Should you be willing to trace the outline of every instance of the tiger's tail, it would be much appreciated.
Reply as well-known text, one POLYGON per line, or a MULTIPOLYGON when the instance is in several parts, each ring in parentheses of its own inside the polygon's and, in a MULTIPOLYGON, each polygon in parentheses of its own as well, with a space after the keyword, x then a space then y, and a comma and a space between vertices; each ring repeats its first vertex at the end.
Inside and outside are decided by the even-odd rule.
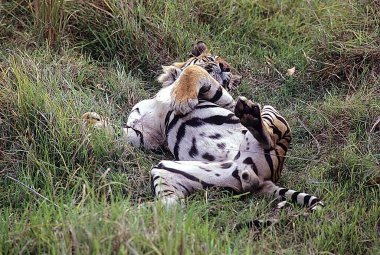
POLYGON ((276 198, 280 199, 284 199, 292 202, 309 208, 309 210, 313 211, 320 210, 324 207, 324 203, 318 198, 315 196, 303 192, 299 192, 291 189, 280 187, 276 185, 272 182, 270 181, 266 181, 265 183, 264 181, 262 188, 260 189, 260 193, 267 195, 274 195, 276 198))

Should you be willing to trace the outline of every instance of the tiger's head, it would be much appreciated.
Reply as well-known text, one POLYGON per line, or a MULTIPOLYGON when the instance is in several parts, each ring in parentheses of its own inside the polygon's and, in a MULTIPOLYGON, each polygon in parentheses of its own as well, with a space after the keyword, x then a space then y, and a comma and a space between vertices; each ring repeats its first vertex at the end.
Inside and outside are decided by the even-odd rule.
POLYGON ((184 62, 176 62, 169 66, 163 66, 163 73, 158 77, 158 81, 162 83, 164 87, 172 84, 177 79, 184 69, 191 65, 196 65, 200 66, 206 70, 217 82, 227 90, 230 90, 237 87, 241 81, 241 76, 232 74, 230 64, 222 58, 216 55, 211 54, 208 49, 205 43, 200 41, 194 45, 188 60, 184 62))

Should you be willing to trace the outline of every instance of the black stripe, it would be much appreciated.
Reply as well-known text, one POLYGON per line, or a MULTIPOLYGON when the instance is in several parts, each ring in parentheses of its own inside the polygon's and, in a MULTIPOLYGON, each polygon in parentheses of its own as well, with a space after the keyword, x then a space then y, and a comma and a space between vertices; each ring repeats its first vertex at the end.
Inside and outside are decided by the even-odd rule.
POLYGON ((193 118, 191 119, 186 121, 183 125, 185 125, 193 127, 197 127, 201 126, 205 124, 203 119, 197 118, 193 118))
POLYGON ((203 94, 209 92, 211 88, 211 84, 206 84, 202 86, 199 91, 199 94, 203 94))
POLYGON ((199 166, 199 168, 207 172, 211 172, 212 170, 199 166))
POLYGON ((231 113, 226 116, 222 115, 216 115, 206 118, 202 119, 205 123, 217 125, 228 124, 236 124, 240 123, 240 120, 232 113, 231 113))
POLYGON ((294 192, 291 197, 291 200, 296 203, 297 203, 297 196, 301 193, 299 192, 294 192))
POLYGON ((286 136, 291 137, 291 135, 289 135, 290 131, 289 127, 287 126, 288 129, 285 131, 283 136, 286 137, 286 136))
POLYGON ((279 192, 279 196, 283 196, 281 197, 285 196, 285 193, 289 190, 285 188, 281 188, 279 192))
MULTIPOLYGON (((287 129, 284 134, 284 135, 290 132, 290 129, 287 123, 284 118, 277 114, 272 111, 269 111, 274 114, 276 118, 277 119, 283 123, 286 127, 287 129)), ((265 113, 265 112, 261 115, 262 117, 263 118, 267 120, 272 124, 273 128, 276 127, 278 129, 276 125, 275 126, 273 122, 274 118, 269 113, 265 113), (270 117, 267 117, 268 116, 270 117)))
POLYGON ((270 154, 270 150, 264 150, 264 155, 270 169, 271 173, 271 178, 273 181, 273 173, 274 175, 273 171, 274 173, 273 166, 273 162, 270 154))
POLYGON ((279 138, 283 137, 282 136, 282 132, 275 126, 273 126, 272 128, 274 135, 275 133, 278 137, 279 138))
POLYGON ((276 115, 277 119, 281 121, 287 128, 288 130, 289 128, 288 123, 286 122, 284 118, 278 115, 276 115))
POLYGON ((248 158, 244 159, 243 163, 245 164, 249 164, 249 165, 254 163, 251 157, 246 157, 248 158))
POLYGON ((310 198, 311 198, 311 195, 306 195, 304 198, 304 205, 308 206, 310 198))
POLYGON ((235 160, 236 160, 240 158, 240 152, 239 150, 234 159, 235 160))
POLYGON ((258 170, 256 165, 252 159, 251 157, 246 157, 248 158, 244 159, 243 163, 246 164, 250 165, 252 170, 254 171, 257 176, 258 174, 258 170))
POLYGON ((194 108, 197 109, 202 109, 206 108, 206 109, 210 108, 214 108, 221 107, 215 104, 211 104, 211 103, 209 104, 199 104, 194 108))
POLYGON ((198 155, 198 150, 196 146, 196 139, 197 138, 193 137, 192 142, 192 147, 190 148, 189 155, 190 156, 193 158, 198 155))
POLYGON ((285 136, 281 138, 283 139, 290 143, 291 141, 291 136, 285 136))
POLYGON ((168 135, 171 130, 176 124, 180 118, 180 116, 178 115, 174 115, 173 119, 172 119, 167 127, 165 132, 166 134, 167 137, 168 135))
POLYGON ((252 170, 254 171, 257 176, 258 174, 258 170, 256 165, 253 161, 253 164, 251 166, 252 170))
POLYGON ((273 119, 271 115, 269 114, 265 114, 265 113, 260 116, 262 117, 260 118, 265 119, 270 122, 271 125, 274 126, 273 119))
POLYGON ((176 73, 175 75, 172 71, 171 76, 172 80, 175 81, 176 79, 176 73))
POLYGON ((162 164, 159 165, 161 165, 160 168, 164 169, 172 173, 178 174, 181 175, 186 178, 192 181, 200 183, 204 189, 212 187, 214 187, 214 185, 203 181, 196 177, 192 175, 177 169, 167 167, 162 164))
POLYGON ((275 150, 275 153, 278 161, 278 165, 276 169, 274 171, 274 176, 273 181, 276 182, 277 182, 280 176, 280 173, 282 169, 282 162, 284 158, 280 156, 277 150, 275 150))
POLYGON ((215 135, 210 135, 209 138, 214 139, 219 139, 223 136, 221 134, 217 133, 213 134, 215 135))
POLYGON ((167 134, 169 121, 171 115, 173 111, 168 111, 165 117, 164 126, 165 124, 165 134, 167 134))
POLYGON ((140 139, 140 143, 143 147, 144 144, 144 141, 142 132, 139 131, 133 128, 129 127, 130 128, 134 131, 135 131, 135 132, 140 139))
POLYGON ((179 144, 184 136, 185 134, 186 129, 186 125, 184 124, 182 124, 178 130, 177 132, 176 141, 173 151, 174 156, 176 160, 179 160, 178 154, 179 152, 179 144))
POLYGON ((276 145, 280 146, 286 153, 288 149, 288 147, 283 144, 279 142, 276 143, 276 145))
POLYGON ((215 102, 217 101, 222 97, 223 93, 222 87, 219 87, 215 93, 215 94, 210 100, 211 102, 215 102))
POLYGON ((186 186, 182 185, 182 184, 177 182, 177 186, 178 185, 183 188, 186 192, 187 194, 185 195, 190 195, 191 194, 189 190, 188 190, 186 186))
POLYGON ((234 178, 238 180, 241 186, 242 186, 241 180, 239 176, 239 172, 237 168, 233 171, 232 175, 234 178))
MULTIPOLYGON (((288 123, 286 121, 281 115, 278 114, 280 113, 277 113, 269 109, 266 109, 263 111, 267 111, 273 113, 274 117, 275 115, 277 120, 278 119, 280 121, 289 129, 288 123)), ((265 114, 264 112, 263 115, 265 114)))
POLYGON ((226 162, 228 163, 223 163, 219 166, 223 169, 227 169, 231 167, 232 165, 232 163, 230 162, 226 162))
POLYGON ((318 198, 313 198, 309 205, 310 206, 312 206, 316 203, 320 201, 318 198))

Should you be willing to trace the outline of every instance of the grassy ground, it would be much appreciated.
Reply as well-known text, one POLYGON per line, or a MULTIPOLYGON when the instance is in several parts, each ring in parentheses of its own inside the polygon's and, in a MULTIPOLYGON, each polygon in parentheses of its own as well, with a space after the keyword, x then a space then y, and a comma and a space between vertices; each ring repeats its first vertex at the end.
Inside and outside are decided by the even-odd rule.
POLYGON ((380 116, 380 16, 379 1, 346 1, 340 0, 318 1, 194 1, 156 0, 148 2, 136 0, 125 2, 108 0, 76 1, 26 1, 0 1, 0 254, 17 253, 77 253, 106 254, 110 253, 199 254, 266 254, 270 253, 289 254, 380 254, 380 187, 375 181, 380 175, 380 127, 374 124, 380 116), (244 78, 243 85, 233 94, 246 96, 264 104, 270 104, 278 108, 289 121, 295 137, 280 185, 316 194, 324 200, 326 207, 322 212, 310 215, 307 210, 296 206, 279 211, 272 210, 277 203, 268 199, 248 196, 240 197, 211 190, 196 194, 188 200, 186 210, 167 211, 144 202, 154 201, 150 190, 149 171, 152 164, 170 156, 143 151, 121 145, 105 133, 82 131, 79 118, 86 111, 95 111, 121 124, 125 121, 132 106, 141 99, 154 95, 160 88, 154 79, 160 71, 160 65, 186 59, 192 44, 199 39, 205 41, 214 52, 228 60, 244 78), (235 225, 256 218, 281 218, 281 223, 263 230, 250 229, 234 230, 235 225), (296 69, 295 75, 287 76, 287 69, 296 69))

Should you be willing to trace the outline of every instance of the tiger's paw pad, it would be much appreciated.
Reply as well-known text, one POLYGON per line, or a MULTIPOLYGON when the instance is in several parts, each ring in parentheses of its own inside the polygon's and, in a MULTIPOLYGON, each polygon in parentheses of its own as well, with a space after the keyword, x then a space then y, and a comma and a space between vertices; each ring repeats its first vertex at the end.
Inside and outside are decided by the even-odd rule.
POLYGON ((174 111, 177 115, 184 115, 192 111, 198 104, 198 99, 196 98, 187 98, 179 100, 176 97, 172 96, 172 102, 170 106, 170 110, 174 111))
POLYGON ((240 120, 242 125, 243 125, 248 128, 249 127, 256 129, 261 127, 261 109, 260 105, 251 101, 244 97, 239 97, 236 103, 235 110, 234 109, 235 114, 240 120))

